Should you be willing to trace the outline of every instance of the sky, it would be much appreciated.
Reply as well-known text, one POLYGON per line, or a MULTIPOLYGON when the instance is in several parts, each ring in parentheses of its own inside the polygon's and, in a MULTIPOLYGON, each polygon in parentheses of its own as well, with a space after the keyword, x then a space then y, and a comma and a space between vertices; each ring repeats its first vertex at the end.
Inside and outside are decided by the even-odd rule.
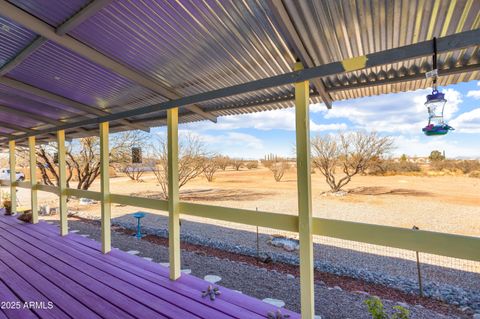
MULTIPOLYGON (((427 123, 428 117, 424 102, 431 89, 361 98, 352 100, 334 102, 333 107, 330 111, 322 104, 310 104, 310 124, 311 136, 354 130, 375 131, 382 135, 391 136, 394 140, 395 148, 390 156, 398 156, 405 154, 412 156, 428 156, 432 150, 445 151, 448 158, 480 158, 480 80, 438 88, 444 93, 447 101, 443 118, 456 129, 444 136, 425 136, 421 130, 427 123)), ((234 116, 219 117, 216 124, 208 121, 180 125, 180 135, 190 134, 198 136, 207 146, 209 151, 233 157, 247 159, 259 159, 270 153, 280 156, 293 157, 295 148, 295 117, 293 108, 234 116)), ((164 134, 163 129, 156 129, 158 134, 164 134)))

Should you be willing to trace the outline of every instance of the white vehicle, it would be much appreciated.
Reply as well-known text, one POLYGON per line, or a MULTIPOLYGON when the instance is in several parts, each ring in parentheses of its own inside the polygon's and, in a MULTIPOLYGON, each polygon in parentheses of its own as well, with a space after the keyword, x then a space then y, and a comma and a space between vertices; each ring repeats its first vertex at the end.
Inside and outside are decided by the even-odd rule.
MULTIPOLYGON (((0 179, 5 180, 10 180, 10 169, 7 169, 3 168, 1 169, 0 170, 0 179)), ((16 179, 17 181, 21 181, 25 180, 25 175, 21 172, 16 172, 16 179)))

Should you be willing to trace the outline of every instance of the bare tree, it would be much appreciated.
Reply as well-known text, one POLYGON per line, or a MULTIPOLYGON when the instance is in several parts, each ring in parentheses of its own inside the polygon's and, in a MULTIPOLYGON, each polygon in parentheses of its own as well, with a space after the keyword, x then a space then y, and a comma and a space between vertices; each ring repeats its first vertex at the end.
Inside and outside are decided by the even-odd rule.
MULTIPOLYGON (((179 188, 181 188, 190 181, 204 172, 204 163, 205 159, 208 155, 205 144, 195 135, 188 135, 181 139, 179 143, 178 177, 179 181, 179 188)), ((162 191, 164 198, 168 198, 168 155, 167 144, 164 139, 158 139, 152 148, 154 153, 155 161, 151 162, 150 167, 162 189, 162 191)))
POLYGON ((209 157, 204 159, 204 170, 203 172, 208 182, 212 182, 214 180, 214 176, 220 167, 219 161, 220 162, 221 161, 221 157, 217 156, 211 156, 209 157))
POLYGON ((231 163, 231 159, 227 156, 219 156, 218 155, 217 160, 220 170, 221 168, 224 172, 228 166, 231 163))
POLYGON ((240 159, 232 159, 231 162, 231 164, 236 171, 239 171, 242 166, 244 165, 244 161, 240 159))
POLYGON ((265 160, 263 161, 263 165, 270 170, 273 174, 275 181, 280 182, 284 175, 286 171, 290 169, 290 165, 286 159, 278 158, 274 159, 276 160, 265 160))
POLYGON ((392 149, 393 145, 393 140, 389 137, 382 137, 374 132, 370 133, 358 132, 345 133, 341 132, 335 136, 327 135, 315 137, 312 141, 313 160, 313 164, 325 177, 327 183, 333 192, 339 191, 350 182, 353 176, 363 171, 379 158, 392 149), (336 176, 336 172, 339 167, 343 174, 337 181, 336 176))
MULTIPOLYGON (((67 145, 66 149, 67 187, 70 187, 71 182, 76 181, 76 189, 88 190, 91 185, 100 174, 100 146, 98 137, 86 137, 74 140, 67 145)), ((137 142, 142 140, 143 132, 135 131, 129 131, 120 133, 113 134, 110 139, 110 148, 109 155, 111 165, 117 165, 128 162, 128 158, 131 157, 131 147, 137 144, 137 142)), ((57 152, 56 142, 37 146, 37 165, 42 176, 43 183, 47 185, 58 185, 57 152)))
POLYGON ((145 167, 142 165, 140 165, 132 163, 128 163, 122 166, 122 172, 133 181, 140 182, 142 181, 141 177, 142 177, 145 171, 145 167))
POLYGON ((255 161, 248 161, 246 164, 247 169, 254 169, 258 168, 258 161, 254 160, 255 161))

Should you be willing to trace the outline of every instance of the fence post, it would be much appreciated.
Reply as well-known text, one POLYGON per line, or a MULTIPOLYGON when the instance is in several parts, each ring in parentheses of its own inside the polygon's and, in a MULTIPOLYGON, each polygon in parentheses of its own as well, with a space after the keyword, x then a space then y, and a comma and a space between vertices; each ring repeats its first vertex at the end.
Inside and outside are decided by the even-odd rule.
POLYGON ((33 224, 38 223, 38 206, 37 189, 36 166, 36 154, 35 145, 36 141, 35 136, 31 136, 28 138, 29 152, 30 177, 31 187, 31 200, 32 222, 33 224))
MULTIPOLYGON (((313 235, 311 185, 310 162, 310 143, 309 120, 309 81, 295 83, 295 101, 296 123, 297 180, 298 198, 299 226, 300 258, 300 276, 301 298, 301 312, 302 318, 313 318, 315 314, 314 303, 314 280, 313 235)), ((295 71, 303 69, 302 63, 298 62, 295 65, 295 71)))
POLYGON ((67 205, 67 200, 66 187, 67 189, 66 180, 66 162, 65 139, 65 131, 60 129, 57 133, 58 162, 58 175, 59 179, 58 183, 59 191, 60 227, 60 233, 62 237, 68 234, 67 205))
POLYGON ((15 147, 15 141, 10 139, 9 144, 9 156, 10 178, 10 190, 11 210, 12 214, 16 212, 17 208, 17 204, 16 187, 15 185, 16 181, 16 168, 15 147))
POLYGON ((169 252, 170 274, 170 279, 175 280, 179 278, 181 274, 180 234, 179 205, 178 162, 178 108, 174 108, 167 110, 167 124, 168 146, 168 196, 169 218, 169 252))
MULTIPOLYGON (((419 288, 419 293, 422 298, 423 296, 423 288, 421 272, 421 268, 419 256, 419 251, 416 251, 417 269, 418 278, 419 288)), ((412 229, 415 230, 419 230, 419 227, 415 226, 413 226, 412 229)))
POLYGON ((102 252, 105 254, 111 251, 111 207, 110 200, 109 177, 109 122, 104 122, 99 124, 100 146, 100 159, 101 163, 100 170, 101 206, 101 234, 102 252))

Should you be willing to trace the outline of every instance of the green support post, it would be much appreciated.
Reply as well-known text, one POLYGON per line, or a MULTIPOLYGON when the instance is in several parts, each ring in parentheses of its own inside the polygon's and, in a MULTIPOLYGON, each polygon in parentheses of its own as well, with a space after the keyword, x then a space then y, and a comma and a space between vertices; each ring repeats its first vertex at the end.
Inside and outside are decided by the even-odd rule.
POLYGON ((59 179, 58 183, 59 193, 60 224, 60 233, 62 237, 68 234, 67 205, 67 195, 66 191, 67 187, 66 182, 66 160, 65 137, 65 130, 61 130, 57 132, 57 140, 58 162, 58 173, 59 179))
POLYGON ((31 188, 31 203, 32 219, 32 223, 34 224, 38 223, 38 204, 37 189, 36 166, 36 150, 35 148, 36 144, 36 140, 34 136, 30 136, 28 139, 29 151, 30 178, 31 188))
MULTIPOLYGON (((315 314, 314 305, 314 282, 313 233, 312 205, 311 190, 310 149, 309 114, 309 81, 295 83, 295 101, 296 123, 297 182, 298 196, 299 228, 300 256, 300 278, 301 300, 301 310, 302 318, 313 318, 315 314)), ((295 64, 295 71, 303 69, 303 65, 299 62, 295 64)))
POLYGON ((169 252, 170 274, 170 279, 175 280, 179 278, 181 274, 180 234, 179 203, 179 192, 178 169, 178 108, 173 108, 168 110, 167 111, 167 124, 168 146, 168 194, 169 224, 169 252))
POLYGON ((109 122, 104 122, 100 124, 100 157, 101 165, 100 170, 101 174, 100 178, 101 178, 101 232, 102 252, 105 254, 111 251, 111 206, 110 199, 109 176, 109 122))

